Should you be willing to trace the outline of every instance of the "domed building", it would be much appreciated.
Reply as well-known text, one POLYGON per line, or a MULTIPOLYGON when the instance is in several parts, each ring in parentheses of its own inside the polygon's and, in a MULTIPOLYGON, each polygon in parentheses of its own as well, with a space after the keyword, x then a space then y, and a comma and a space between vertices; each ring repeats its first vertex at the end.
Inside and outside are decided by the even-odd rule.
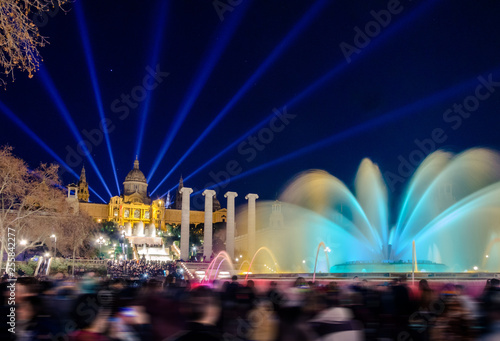
POLYGON ((108 219, 116 222, 122 226, 138 226, 136 225, 147 226, 154 225, 156 229, 161 229, 165 227, 164 217, 165 209, 164 203, 161 199, 153 200, 149 196, 147 191, 148 185, 145 175, 139 168, 139 161, 136 157, 133 168, 127 175, 123 184, 123 191, 121 195, 112 197, 108 206, 108 219))
POLYGON ((151 204, 151 199, 148 195, 147 190, 148 184, 146 178, 143 173, 139 168, 139 162, 137 158, 135 159, 133 169, 129 172, 125 179, 123 183, 124 187, 123 196, 123 202, 128 203, 136 203, 151 204))
MULTIPOLYGON (((82 175, 78 186, 73 184, 68 186, 68 199, 73 198, 78 209, 85 211, 98 222, 109 221, 113 221, 126 230, 129 228, 133 231, 139 231, 139 234, 146 234, 151 231, 166 231, 167 224, 171 226, 181 225, 182 214, 180 205, 180 195, 176 194, 176 200, 179 204, 171 208, 165 207, 170 204, 160 198, 153 200, 148 193, 148 183, 146 177, 139 167, 139 161, 136 156, 132 170, 129 171, 123 183, 123 190, 120 195, 111 197, 108 204, 93 203, 88 202, 89 198, 88 194, 83 198, 82 193, 88 193, 88 184, 86 181, 85 170, 82 170, 82 175)), ((213 223, 225 221, 227 210, 221 207, 215 195, 213 198, 213 223)), ((196 225, 204 222, 204 211, 190 210, 190 223, 196 225)), ((183 181, 181 176, 179 184, 178 190, 183 187, 183 181)))

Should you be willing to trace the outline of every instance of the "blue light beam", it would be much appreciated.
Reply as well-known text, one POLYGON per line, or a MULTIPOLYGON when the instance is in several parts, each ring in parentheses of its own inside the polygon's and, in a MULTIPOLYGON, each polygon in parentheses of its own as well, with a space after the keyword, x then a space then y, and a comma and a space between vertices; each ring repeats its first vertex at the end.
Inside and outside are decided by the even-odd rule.
MULTIPOLYGON (((326 0, 319 0, 314 5, 300 20, 277 46, 273 50, 269 56, 265 60, 245 83, 225 106, 217 115, 214 119, 200 135, 173 167, 165 177, 161 180, 159 185, 163 184, 168 177, 206 137, 229 112, 234 106, 250 89, 253 85, 281 55, 292 43, 299 35, 314 19, 329 2, 326 0)), ((148 181, 156 169, 155 167, 150 174, 148 181)), ((158 164, 161 160, 161 157, 158 161, 158 164)))
MULTIPOLYGON (((429 9, 431 4, 435 4, 435 2, 429 0, 413 11, 404 18, 395 23, 388 29, 361 51, 361 55, 353 56, 350 63, 344 60, 338 64, 323 76, 319 78, 310 85, 288 101, 283 107, 291 107, 297 104, 319 89, 319 88, 327 83, 330 79, 339 74, 351 64, 367 54, 366 52, 374 49, 391 36, 400 30, 403 26, 408 24, 429 9)), ((212 123, 202 134, 188 150, 186 154, 190 153, 196 146, 215 125, 218 122, 212 123)), ((230 150, 230 148, 226 148, 207 162, 211 163, 230 150)), ((230 146, 234 147, 239 142, 246 138, 247 134, 235 141, 230 146)), ((261 126, 262 122, 260 122, 257 126, 249 130, 248 134, 261 126)), ((248 82, 247 82, 233 98, 237 97, 238 93, 243 89, 248 82)), ((204 168, 209 164, 205 163, 201 168, 204 168)), ((265 119, 270 120, 274 114, 265 119)), ((182 161, 185 157, 184 156, 178 161, 182 161)), ((161 185, 166 179, 164 178, 160 184, 161 185)), ((166 177, 172 173, 172 170, 171 170, 166 177)), ((181 162, 177 162, 176 167, 181 162)), ((214 121, 221 115, 219 114, 214 121)), ((198 169, 195 173, 199 171, 198 169)))
MULTIPOLYGON (((102 102, 101 95, 94 63, 92 56, 92 52, 85 21, 83 8, 80 1, 76 1, 75 6, 78 25, 81 38, 84 49, 87 64, 94 91, 94 94, 101 122, 105 122, 105 116, 102 102)), ((112 150, 107 125, 103 125, 103 131, 105 140, 107 147, 112 169, 116 184, 118 193, 120 192, 120 188, 119 184, 112 150)))
MULTIPOLYGON (((12 121, 19 127, 33 140, 40 146, 60 164, 68 171, 78 179, 79 179, 79 175, 70 167, 37 135, 20 119, 2 102, 0 100, 0 109, 4 114, 8 118, 12 121)), ((89 186, 89 189, 101 200, 106 203, 102 197, 94 190, 89 186)))
MULTIPOLYGON (((161 2, 155 26, 156 30, 156 34, 154 40, 151 56, 150 65, 153 67, 158 64, 161 45, 163 38, 164 28, 167 16, 168 8, 169 1, 161 1, 161 2)), ((139 131, 138 135, 135 155, 140 156, 141 149, 144 135, 145 128, 147 120, 149 114, 149 110, 151 99, 151 94, 152 90, 146 90, 146 95, 140 116, 139 131)))
MULTIPOLYGON (((244 140, 250 135, 256 132, 267 124, 272 117, 276 117, 274 113, 267 117, 252 128, 242 135, 213 157, 204 164, 196 169, 196 170, 183 179, 187 181, 209 165, 218 159, 223 155, 231 150, 244 140)), ((169 191, 173 191, 178 185, 175 185, 168 191, 164 193, 161 197, 164 197, 169 191)), ((160 185, 159 185, 153 190, 152 194, 157 190, 160 185)), ((167 179, 169 175, 173 172, 171 171, 166 175, 167 179)))
POLYGON ((87 147, 87 146, 82 137, 70 115, 64 103, 44 65, 41 65, 39 71, 40 77, 46 89, 59 110, 59 111, 63 118, 66 122, 75 138, 78 144, 83 151, 100 180, 102 184, 108 193, 110 197, 113 197, 101 174, 87 147))
MULTIPOLYGON (((224 186, 231 181, 237 180, 282 163, 296 158, 303 155, 345 140, 347 139, 404 118, 431 106, 437 103, 442 102, 465 92, 474 86, 478 86, 478 80, 475 78, 451 87, 431 96, 424 98, 413 103, 397 109, 378 117, 366 121, 334 135, 273 160, 265 164, 261 165, 239 174, 223 182, 214 185, 209 188, 219 186, 224 186)), ((201 194, 200 190, 192 195, 201 194)))
POLYGON ((425 12, 429 10, 432 5, 436 5, 438 1, 428 0, 422 4, 410 13, 396 22, 387 27, 380 35, 372 39, 368 46, 364 47, 359 53, 350 56, 351 60, 350 62, 344 59, 329 71, 310 85, 299 94, 287 102, 286 106, 291 107, 316 91, 322 86, 324 85, 335 76, 337 76, 349 66, 356 62, 381 45, 405 26, 415 20, 425 12))
POLYGON ((162 144, 159 152, 147 177, 148 183, 157 169, 177 133, 189 112, 210 76, 213 70, 234 34, 252 1, 245 1, 242 5, 237 8, 236 12, 232 13, 225 25, 218 27, 215 34, 212 38, 212 43, 208 45, 213 47, 207 55, 203 58, 203 62, 199 65, 196 78, 191 84, 189 90, 186 94, 181 106, 175 116, 174 121, 162 144))

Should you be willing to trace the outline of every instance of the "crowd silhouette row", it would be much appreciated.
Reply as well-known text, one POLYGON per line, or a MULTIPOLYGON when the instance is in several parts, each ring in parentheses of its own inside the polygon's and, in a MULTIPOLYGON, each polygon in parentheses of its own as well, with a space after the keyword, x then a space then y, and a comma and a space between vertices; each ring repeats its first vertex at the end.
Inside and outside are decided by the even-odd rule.
MULTIPOLYGON (((498 278, 482 283, 482 291, 470 296, 469 286, 422 280, 414 286, 407 284, 404 276, 387 282, 354 279, 336 282, 308 282, 299 276, 294 282, 251 280, 243 282, 235 276, 229 281, 222 282, 216 281, 202 285, 185 280, 178 265, 172 262, 147 262, 124 261, 108 263, 108 277, 100 280, 95 273, 88 273, 76 280, 60 274, 53 278, 20 277, 16 279, 15 322, 15 334, 3 328, 0 340, 68 340, 75 341, 94 340, 177 340, 288 340, 292 341, 331 340, 500 340, 500 291, 498 278)), ((8 300, 10 283, 14 280, 4 276, 2 280, 2 318, 6 320, 11 307, 8 300)))

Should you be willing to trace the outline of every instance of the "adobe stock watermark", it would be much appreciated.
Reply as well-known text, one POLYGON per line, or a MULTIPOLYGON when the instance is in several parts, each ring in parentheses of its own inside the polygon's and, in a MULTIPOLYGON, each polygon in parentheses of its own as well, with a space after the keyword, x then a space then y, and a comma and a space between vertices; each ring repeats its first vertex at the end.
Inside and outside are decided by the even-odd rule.
MULTIPOLYGON (((431 327, 435 325, 435 321, 446 311, 446 302, 444 298, 440 297, 436 300, 435 300, 430 304, 429 309, 425 309, 421 307, 410 315, 408 321, 411 324, 418 325, 415 331, 419 334, 422 334, 427 331, 431 327)), ((397 341, 412 341, 414 340, 411 335, 408 331, 403 331, 398 334, 397 341)))
POLYGON ((398 157, 399 164, 396 173, 388 171, 384 172, 384 178, 391 191, 394 192, 397 184, 402 184, 411 176, 412 176, 417 168, 427 156, 437 150, 439 145, 443 144, 448 138, 446 131, 447 126, 453 131, 458 130, 462 125, 464 121, 470 118, 472 114, 480 108, 480 103, 490 98, 493 93, 500 87, 500 81, 493 80, 493 74, 489 74, 486 78, 482 76, 477 77, 478 84, 475 88, 474 93, 467 96, 459 103, 455 103, 449 108, 443 112, 442 119, 446 124, 445 129, 438 127, 433 129, 430 133, 429 137, 422 139, 414 139, 415 148, 409 153, 407 157, 400 155, 398 157))
POLYGON ((235 8, 243 2, 243 0, 213 0, 212 4, 221 22, 223 22, 225 18, 224 16, 226 12, 233 12, 235 8))
MULTIPOLYGON (((277 134, 281 133, 292 121, 298 115, 288 113, 286 106, 280 110, 276 108, 273 109, 274 116, 269 120, 268 124, 256 133, 249 136, 236 147, 239 155, 245 157, 246 164, 250 163, 257 157, 258 153, 266 149, 272 142, 277 134)), ((209 176, 213 181, 206 184, 203 188, 210 188, 216 191, 217 195, 229 185, 230 179, 242 173, 244 169, 245 164, 235 159, 231 159, 226 164, 224 168, 216 172, 210 170, 209 176)), ((204 209, 204 198, 200 196, 195 196, 193 200, 193 206, 197 209, 204 209)), ((193 188, 194 193, 199 189, 193 188)))
POLYGON ((356 26, 354 28, 353 44, 350 44, 344 41, 339 44, 340 49, 344 57, 349 64, 352 60, 351 56, 355 53, 359 54, 362 50, 370 44, 372 39, 378 36, 382 31, 385 28, 392 22, 393 16, 401 13, 404 8, 399 0, 389 0, 386 9, 382 9, 378 11, 373 10, 369 12, 373 19, 365 24, 363 28, 356 26))
POLYGON ((99 290, 96 295, 87 295, 86 299, 78 303, 74 311, 74 316, 67 320, 60 330, 56 334, 50 333, 49 336, 51 340, 71 340, 70 335, 79 329, 78 321, 79 322, 89 323, 95 320, 96 317, 105 310, 110 308, 113 301, 113 296, 108 290, 99 290))
MULTIPOLYGON (((81 133, 83 140, 78 142, 75 147, 68 145, 66 147, 67 154, 64 160, 69 167, 73 168, 81 165, 84 159, 97 147, 104 141, 104 132, 111 133, 116 129, 115 120, 123 121, 129 116, 132 110, 137 108, 147 97, 150 91, 155 90, 171 73, 162 71, 158 63, 153 69, 151 66, 146 66, 145 70, 146 72, 141 83, 135 86, 129 91, 120 95, 120 97, 112 101, 110 105, 110 109, 113 114, 118 114, 117 117, 110 118, 106 117, 100 121, 97 127, 90 130, 82 129, 81 133)), ((60 176, 68 171, 61 167, 59 174, 60 176)))
MULTIPOLYGON (((14 228, 8 227, 7 236, 8 241, 7 252, 7 257, 6 272, 9 277, 8 281, 9 283, 7 287, 6 298, 8 305, 8 309, 6 309, 7 314, 6 318, 9 332, 15 335, 16 331, 16 284, 17 280, 15 277, 15 260, 16 238, 16 231, 14 228)), ((2 258, 3 256, 3 250, 2 252, 2 258)))
POLYGON ((236 335, 227 332, 223 334, 223 341, 240 341, 252 339, 252 337, 255 331, 263 327, 267 323, 274 323, 276 316, 272 307, 273 303, 278 305, 283 303, 285 299, 284 295, 278 292, 275 292, 269 296, 267 301, 261 301, 256 308, 250 311, 246 314, 245 318, 239 317, 237 319, 236 335))

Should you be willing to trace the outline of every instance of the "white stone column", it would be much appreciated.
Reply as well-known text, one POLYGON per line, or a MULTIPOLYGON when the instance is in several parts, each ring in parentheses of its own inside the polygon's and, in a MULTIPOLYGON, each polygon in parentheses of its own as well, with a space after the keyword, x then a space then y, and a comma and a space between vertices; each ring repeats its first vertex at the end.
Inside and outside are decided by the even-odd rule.
POLYGON ((213 196, 217 193, 213 190, 207 189, 202 193, 205 198, 205 206, 204 229, 204 256, 206 260, 210 260, 212 253, 212 248, 213 250, 212 244, 213 222, 213 196))
POLYGON ((130 222, 126 222, 125 225, 125 232, 126 236, 131 236, 132 234, 132 227, 130 222))
POLYGON ((144 237, 144 223, 141 221, 137 223, 137 236, 144 237))
POLYGON ((247 257, 252 258, 256 250, 255 245, 256 220, 256 200, 260 197, 256 194, 249 193, 245 197, 248 201, 248 252, 247 257))
POLYGON ((150 238, 151 237, 156 237, 156 228, 154 223, 150 223, 152 224, 149 224, 149 230, 148 230, 150 238))
POLYGON ((224 196, 227 200, 227 212, 226 235, 226 251, 231 259, 232 261, 234 258, 234 246, 235 224, 235 198, 239 195, 235 192, 228 191, 224 196))
POLYGON ((181 224, 181 239, 180 244, 181 248, 180 258, 186 261, 189 259, 189 242, 190 208, 190 195, 193 191, 192 188, 183 187, 179 192, 182 196, 182 201, 181 224))

